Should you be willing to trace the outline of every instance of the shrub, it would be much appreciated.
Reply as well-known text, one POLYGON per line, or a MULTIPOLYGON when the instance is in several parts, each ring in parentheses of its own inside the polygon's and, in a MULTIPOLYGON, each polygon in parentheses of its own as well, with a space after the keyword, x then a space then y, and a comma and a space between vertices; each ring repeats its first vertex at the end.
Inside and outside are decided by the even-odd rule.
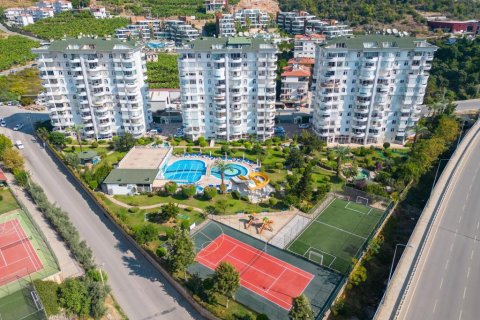
POLYGON ((156 255, 161 258, 165 257, 167 253, 167 250, 163 247, 158 247, 156 250, 156 255))
POLYGON ((188 212, 192 212, 194 210, 193 207, 186 207, 184 210, 188 212))
POLYGON ((158 237, 158 229, 156 225, 149 223, 148 224, 144 224, 136 228, 134 232, 134 238, 141 244, 145 244, 154 240, 158 237))
POLYGON ((390 143, 388 142, 384 142, 383 144, 383 148, 386 150, 390 148, 390 143))
POLYGON ((235 190, 231 193, 232 197, 233 198, 238 200, 239 199, 240 199, 241 196, 238 190, 235 190))
POLYGON ((60 312, 60 307, 58 303, 58 294, 60 286, 59 284, 53 281, 49 281, 35 280, 34 283, 35 288, 41 300, 45 310, 48 316, 58 315, 60 312))
POLYGON ((191 224, 189 219, 186 219, 182 220, 180 225, 182 229, 187 230, 191 229, 190 228, 190 226, 191 224))
POLYGON ((277 205, 278 204, 278 200, 276 198, 272 197, 270 198, 268 199, 270 200, 268 200, 271 207, 273 207, 277 205))
POLYGON ((170 195, 174 195, 177 192, 178 186, 174 181, 169 181, 171 182, 167 182, 164 187, 166 194, 172 196, 170 195))
POLYGON ((276 163, 275 166, 276 169, 282 169, 284 166, 284 164, 282 163, 276 163))
POLYGON ((182 186, 182 195, 188 198, 189 198, 193 197, 196 193, 196 186, 193 184, 188 184, 190 185, 186 185, 182 186))
POLYGON ((214 187, 212 187, 208 186, 210 187, 205 187, 203 191, 203 196, 206 200, 210 200, 214 198, 217 194, 218 193, 216 188, 214 187))
POLYGON ((269 317, 265 314, 259 314, 256 316, 256 320, 269 320, 269 317))
POLYGON ((128 210, 129 213, 136 213, 140 211, 141 210, 137 207, 130 207, 128 210))
POLYGON ((92 141, 91 147, 93 148, 97 148, 99 144, 97 143, 99 142, 94 141, 93 143, 92 141))
POLYGON ((248 196, 247 195, 243 195, 239 198, 242 200, 248 202, 249 200, 248 196))
POLYGON ((166 236, 168 239, 172 239, 174 236, 174 230, 170 228, 165 231, 166 236))

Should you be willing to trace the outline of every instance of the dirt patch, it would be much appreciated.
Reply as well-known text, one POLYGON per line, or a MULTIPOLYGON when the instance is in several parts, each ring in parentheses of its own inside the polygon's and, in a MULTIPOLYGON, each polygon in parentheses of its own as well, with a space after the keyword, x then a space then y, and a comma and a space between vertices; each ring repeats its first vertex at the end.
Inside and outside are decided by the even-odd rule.
POLYGON ((1 8, 18 7, 27 7, 33 5, 35 1, 33 0, 0 0, 0 6, 1 8))
POLYGON ((265 11, 266 11, 271 14, 276 15, 276 13, 280 11, 279 5, 278 1, 274 0, 241 0, 236 6, 237 9, 259 9, 265 11))

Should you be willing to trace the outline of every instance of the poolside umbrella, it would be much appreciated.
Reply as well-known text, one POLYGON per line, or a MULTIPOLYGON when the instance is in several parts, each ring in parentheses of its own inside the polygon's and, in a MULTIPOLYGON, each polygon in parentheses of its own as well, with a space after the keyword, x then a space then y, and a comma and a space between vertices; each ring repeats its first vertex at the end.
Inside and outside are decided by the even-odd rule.
POLYGON ((212 154, 211 150, 210 149, 210 151, 209 153, 211 158, 212 154))

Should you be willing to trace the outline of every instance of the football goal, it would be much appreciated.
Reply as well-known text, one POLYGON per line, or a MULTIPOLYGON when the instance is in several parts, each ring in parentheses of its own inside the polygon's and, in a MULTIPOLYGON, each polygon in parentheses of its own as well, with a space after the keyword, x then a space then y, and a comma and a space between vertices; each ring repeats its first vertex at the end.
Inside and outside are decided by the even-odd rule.
POLYGON ((369 202, 368 198, 363 197, 359 196, 357 196, 356 201, 356 203, 362 204, 366 206, 370 205, 369 204, 369 202))

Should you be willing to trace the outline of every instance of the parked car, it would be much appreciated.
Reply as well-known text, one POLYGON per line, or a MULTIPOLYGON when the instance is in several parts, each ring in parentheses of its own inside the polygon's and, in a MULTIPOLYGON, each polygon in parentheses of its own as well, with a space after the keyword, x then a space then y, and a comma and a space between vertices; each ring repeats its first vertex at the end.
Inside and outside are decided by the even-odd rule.
POLYGON ((12 130, 17 131, 23 128, 24 124, 22 123, 18 123, 14 128, 14 129, 12 130))
POLYGON ((299 124, 298 127, 300 129, 306 129, 310 128, 310 124, 308 123, 301 123, 303 124, 299 124))
POLYGON ((2 127, 6 127, 6 122, 2 119, 0 119, 0 126, 2 127))
POLYGON ((16 140, 15 143, 16 147, 21 150, 24 149, 24 145, 23 144, 20 140, 16 140))
POLYGON ((285 129, 282 127, 274 127, 274 132, 277 133, 281 132, 285 133, 285 129))

